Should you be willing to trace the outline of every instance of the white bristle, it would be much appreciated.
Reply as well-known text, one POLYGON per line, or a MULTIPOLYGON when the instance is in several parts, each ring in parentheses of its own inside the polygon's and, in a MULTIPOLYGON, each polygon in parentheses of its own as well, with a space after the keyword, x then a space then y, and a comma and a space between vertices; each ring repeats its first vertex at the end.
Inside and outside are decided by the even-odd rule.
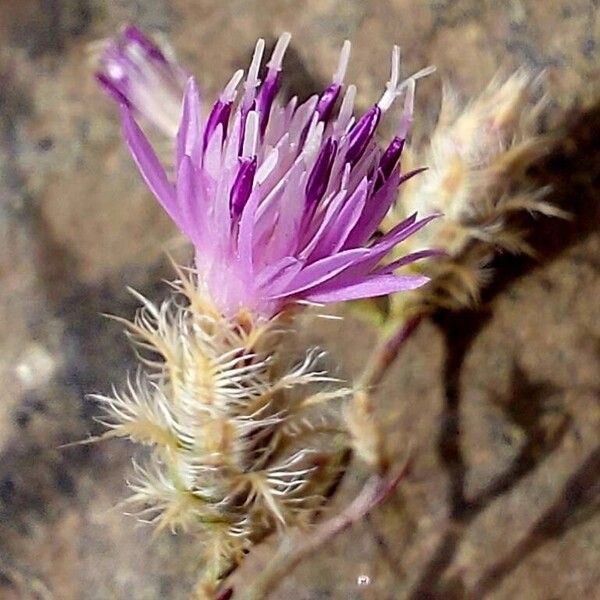
POLYGON ((343 82, 346 73, 351 51, 351 45, 350 41, 346 40, 343 45, 341 50, 337 68, 333 76, 332 81, 334 84, 341 85, 343 82))

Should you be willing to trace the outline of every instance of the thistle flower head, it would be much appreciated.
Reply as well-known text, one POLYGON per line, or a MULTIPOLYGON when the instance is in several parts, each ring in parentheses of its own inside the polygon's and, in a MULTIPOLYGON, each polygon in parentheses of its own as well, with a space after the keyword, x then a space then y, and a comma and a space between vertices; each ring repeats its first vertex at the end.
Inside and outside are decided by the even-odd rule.
POLYGON ((399 48, 393 48, 391 78, 379 100, 358 119, 352 114, 356 87, 342 88, 351 46, 346 41, 330 86, 300 105, 295 97, 285 104, 278 98, 283 56, 291 36, 283 33, 275 46, 263 81, 258 80, 265 42, 259 39, 246 77, 241 70, 233 75, 208 113, 203 116, 194 79, 187 80, 176 139, 175 175, 172 181, 137 123, 129 101, 122 103, 122 119, 126 141, 145 181, 174 222, 194 245, 198 284, 226 316, 246 310, 259 319, 268 319, 293 302, 323 303, 377 296, 419 287, 428 280, 422 275, 394 273, 399 268, 430 253, 426 251, 384 264, 384 259, 395 246, 421 229, 432 217, 417 220, 417 213, 412 214, 379 239, 373 237, 397 195, 399 185, 414 173, 402 174, 398 164, 412 114, 415 80, 431 71, 426 69, 401 82, 399 76, 399 48), (384 149, 374 138, 381 120, 399 94, 405 96, 405 108, 396 135, 384 149))
POLYGON ((486 279, 486 268, 496 251, 526 252, 530 250, 522 230, 511 217, 516 213, 526 211, 554 216, 565 215, 543 199, 547 190, 529 188, 524 175, 528 167, 549 149, 551 138, 537 134, 537 122, 546 98, 536 99, 541 82, 523 69, 506 78, 496 77, 482 94, 466 105, 459 102, 457 94, 449 87, 445 87, 438 123, 424 148, 408 148, 408 161, 417 164, 423 160, 429 167, 425 174, 409 182, 402 190, 401 201, 393 207, 385 225, 390 228, 412 211, 437 212, 443 214, 438 220, 409 238, 397 250, 404 252, 433 247, 445 250, 446 257, 424 265, 423 272, 432 277, 432 282, 408 298, 397 298, 400 305, 415 300, 422 306, 444 306, 452 308, 468 305, 478 298, 479 292, 486 279))
POLYGON ((178 127, 183 89, 188 76, 182 68, 168 56, 168 50, 161 48, 136 27, 131 25, 124 28, 118 38, 108 40, 104 43, 99 59, 99 69, 96 76, 97 81, 115 100, 146 119, 167 136, 175 136, 178 127))
POLYGON ((162 527, 195 533, 205 549, 206 581, 216 583, 223 572, 239 561, 254 543, 272 530, 307 523, 341 475, 348 446, 338 416, 326 406, 349 393, 317 366, 322 355, 313 349, 295 366, 288 367, 280 352, 274 352, 274 321, 257 327, 224 318, 214 306, 198 292, 193 282, 185 275, 175 285, 175 294, 158 306, 140 296, 143 306, 127 329, 145 368, 129 381, 125 391, 96 397, 105 414, 99 420, 109 429, 104 437, 124 437, 152 448, 146 464, 135 464, 135 476, 129 483, 133 493, 129 501, 141 519, 162 527))

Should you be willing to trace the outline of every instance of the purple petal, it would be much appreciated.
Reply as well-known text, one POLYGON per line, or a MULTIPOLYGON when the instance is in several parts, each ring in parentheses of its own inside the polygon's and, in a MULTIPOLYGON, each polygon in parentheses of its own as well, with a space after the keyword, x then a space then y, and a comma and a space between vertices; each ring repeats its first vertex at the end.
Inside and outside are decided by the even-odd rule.
POLYGON ((396 199, 398 187, 404 182, 427 169, 425 168, 416 169, 404 175, 400 176, 400 171, 396 168, 392 174, 382 187, 369 199, 368 204, 361 218, 350 235, 345 245, 347 248, 352 247, 366 243, 375 232, 396 199))
POLYGON ((303 262, 293 257, 288 256, 281 259, 274 264, 270 265, 264 269, 257 275, 255 283, 257 288, 263 288, 266 295, 274 294, 289 283, 298 273, 303 266, 303 262))
POLYGON ((415 222, 413 215, 398 225, 384 236, 373 246, 369 250, 369 254, 362 259, 356 261, 352 268, 341 275, 349 280, 354 277, 363 277, 370 273, 377 265, 395 246, 415 233, 428 224, 433 219, 438 215, 434 215, 415 222))
MULTIPOLYGON (((309 257, 312 261, 337 252, 344 244, 347 238, 359 219, 364 209, 368 192, 368 180, 364 178, 352 195, 343 202, 343 203, 328 220, 326 216, 326 222, 323 228, 321 236, 309 257)), ((333 203, 330 208, 335 210, 335 206, 333 203)))
POLYGON ((232 217, 236 219, 241 215, 251 193, 257 166, 257 157, 251 159, 247 158, 240 159, 240 164, 239 169, 231 190, 230 201, 230 208, 232 217))
MULTIPOLYGON (((365 244, 375 232, 397 197, 400 174, 398 169, 395 169, 383 186, 368 199, 365 209, 361 217, 348 237, 344 247, 348 248, 365 244)), ((415 216, 412 221, 416 220, 415 216)))
POLYGON ((198 90, 194 78, 190 77, 186 84, 184 95, 181 119, 176 139, 177 151, 177 164, 179 165, 184 155, 191 157, 194 165, 199 165, 200 159, 200 154, 201 116, 201 110, 198 90))
POLYGON ((329 87, 324 90, 319 99, 316 109, 316 111, 319 115, 319 120, 326 122, 329 120, 332 111, 341 89, 341 85, 337 83, 332 83, 329 87))
POLYGON ((369 251, 363 248, 358 249, 349 250, 320 260, 306 266, 282 293, 272 296, 274 298, 294 295, 300 292, 317 286, 329 280, 368 255, 369 251))
POLYGON ((263 189, 259 187, 253 192, 259 196, 259 204, 254 225, 256 246, 259 252, 268 248, 269 242, 274 234, 280 213, 281 200, 288 189, 282 184, 276 186, 269 194, 266 198, 262 198, 263 189))
POLYGON ((252 279, 254 272, 254 268, 253 251, 255 231, 255 219, 260 197, 256 189, 250 196, 243 209, 239 224, 239 230, 237 244, 237 259, 241 266, 243 274, 248 282, 252 279))
POLYGON ((425 284, 430 280, 427 277, 418 275, 405 275, 401 276, 389 275, 376 275, 362 281, 342 287, 332 287, 329 289, 316 290, 304 296, 305 300, 318 303, 329 303, 360 299, 381 296, 403 291, 413 290, 425 284))
POLYGON ((377 105, 373 105, 359 120, 353 127, 349 134, 349 140, 348 149, 346 155, 346 161, 354 164, 359 160, 367 146, 373 137, 381 116, 381 110, 377 105))
MULTIPOLYGON (((230 197, 234 174, 231 169, 223 168, 219 173, 219 179, 215 181, 206 169, 201 171, 212 184, 209 188, 209 200, 207 206, 207 212, 210 219, 209 232, 214 244, 220 248, 222 252, 228 255, 235 251, 236 236, 239 232, 239 227, 233 227, 231 212, 231 206, 230 197)), ((216 136, 218 136, 218 128, 216 136)))
POLYGON ((132 25, 128 25, 124 30, 123 35, 127 42, 136 44, 151 58, 167 64, 166 58, 157 45, 152 42, 140 29, 132 25))
POLYGON ((132 108, 132 105, 130 101, 126 96, 105 73, 97 72, 95 74, 95 78, 100 85, 118 104, 123 105, 128 108, 132 108))
POLYGON ((404 221, 391 231, 388 235, 383 237, 376 245, 369 249, 369 253, 363 257, 356 260, 354 264, 349 268, 336 276, 337 277, 331 282, 341 286, 347 286, 366 278, 373 274, 373 270, 395 245, 408 237, 426 225, 433 217, 414 222, 415 214, 404 221))
POLYGON ((378 180, 376 184, 376 189, 379 189, 392 173, 401 155, 406 139, 395 136, 382 156, 378 168, 378 180), (381 179, 379 179, 379 173, 381 173, 381 179))
POLYGON ((272 210, 279 206, 276 219, 267 240, 263 245, 265 250, 260 260, 266 263, 271 263, 285 256, 295 254, 299 244, 299 234, 303 218, 304 208, 304 196, 298 193, 306 176, 302 165, 298 164, 290 173, 287 184, 280 198, 274 198, 272 205, 272 210))
POLYGON ((374 254, 385 254, 395 246, 409 237, 421 229, 431 221, 439 217, 439 214, 434 214, 415 222, 413 220, 414 215, 394 227, 371 247, 374 254))
POLYGON ((149 188, 159 201, 169 216, 181 227, 181 217, 177 207, 174 186, 168 181, 165 171, 145 136, 135 121, 129 109, 122 107, 121 112, 124 135, 129 148, 141 174, 149 188))
POLYGON ((444 256, 448 254, 445 251, 437 249, 433 249, 429 250, 423 250, 414 252, 406 255, 399 259, 388 264, 384 265, 376 270, 376 274, 390 274, 394 271, 413 262, 426 258, 438 256, 444 256))
POLYGON ((305 217, 302 230, 303 232, 303 248, 299 255, 307 259, 314 251, 326 234, 329 227, 332 224, 335 217, 339 212, 347 197, 347 189, 342 189, 341 191, 325 199, 324 203, 327 207, 324 215, 320 221, 316 218, 312 221, 307 223, 305 217))
POLYGON ((306 187, 306 197, 307 213, 312 214, 314 208, 325 192, 328 184, 331 170, 337 149, 337 142, 329 137, 323 144, 310 175, 306 187))
POLYGON ((183 232, 187 235, 195 246, 200 246, 202 242, 202 237, 201 233, 203 226, 204 215, 201 204, 198 191, 199 178, 191 159, 188 155, 184 155, 178 172, 176 189, 177 201, 181 215, 182 227, 183 232))

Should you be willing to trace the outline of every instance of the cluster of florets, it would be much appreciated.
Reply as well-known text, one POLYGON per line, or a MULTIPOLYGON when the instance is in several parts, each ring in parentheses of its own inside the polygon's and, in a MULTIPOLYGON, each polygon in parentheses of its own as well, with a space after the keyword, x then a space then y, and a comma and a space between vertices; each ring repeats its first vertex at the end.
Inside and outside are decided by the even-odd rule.
POLYGON ((169 215, 194 246, 200 284, 224 314, 231 316, 244 309, 268 319, 292 303, 326 303, 384 295, 418 287, 428 280, 412 273, 396 274, 397 269, 431 254, 428 250, 386 263, 384 259, 393 248, 422 228, 432 217, 417 219, 416 212, 397 224, 384 237, 373 237, 397 196, 400 184, 418 171, 402 174, 399 163, 410 121, 416 79, 430 70, 419 73, 404 81, 399 80, 399 48, 393 48, 391 78, 381 99, 358 119, 352 114, 356 88, 351 85, 343 93, 343 81, 351 45, 346 41, 331 86, 299 105, 295 97, 285 104, 278 99, 282 61, 290 36, 284 33, 275 46, 263 83, 258 78, 265 42, 259 39, 237 103, 237 89, 244 78, 242 70, 235 73, 206 116, 202 114, 196 84, 191 77, 186 83, 176 141, 173 182, 135 120, 137 113, 146 116, 147 105, 137 100, 137 91, 150 77, 136 82, 137 74, 156 69, 166 82, 159 95, 171 95, 180 69, 172 67, 172 76, 166 76, 168 62, 156 47, 153 51, 128 29, 118 47, 127 60, 119 61, 120 56, 112 46, 99 79, 120 102, 126 139, 143 178, 169 215), (380 121, 398 95, 406 95, 406 109, 395 136, 384 149, 374 138, 380 121), (111 80, 110 73, 117 70, 121 77, 111 80), (129 87, 136 91, 135 98, 129 100, 129 87))

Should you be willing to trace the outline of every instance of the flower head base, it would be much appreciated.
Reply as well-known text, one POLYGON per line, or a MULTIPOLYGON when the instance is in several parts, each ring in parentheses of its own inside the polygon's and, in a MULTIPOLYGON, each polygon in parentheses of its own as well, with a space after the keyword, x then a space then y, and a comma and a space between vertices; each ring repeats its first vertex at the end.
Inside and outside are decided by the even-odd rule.
POLYGON ((97 81, 116 101, 128 107, 145 118, 166 135, 174 137, 177 131, 181 109, 181 97, 188 76, 183 69, 167 56, 167 51, 161 48, 134 26, 128 26, 123 29, 120 38, 105 41, 99 60, 99 70, 96 74, 97 81))
POLYGON ((399 48, 393 48, 391 77, 380 100, 358 119, 353 116, 355 86, 349 86, 343 94, 343 80, 350 53, 350 42, 345 43, 331 85, 299 106, 296 98, 283 105, 277 97, 283 57, 291 36, 283 34, 274 48, 263 83, 258 77, 264 50, 264 40, 258 42, 238 100, 236 91, 243 78, 242 70, 235 73, 205 118, 202 114, 195 80, 187 80, 176 141, 175 178, 172 182, 134 118, 129 102, 122 102, 122 120, 128 145, 145 181, 175 223, 194 244, 199 285, 226 316, 246 310, 258 318, 269 319, 293 302, 326 303, 383 295, 422 286, 428 278, 413 274, 395 275, 398 268, 431 254, 427 249, 384 265, 385 256, 398 244, 424 227, 431 217, 418 220, 414 213, 377 240, 373 237, 397 195, 399 185, 417 172, 401 174, 399 162, 411 115, 416 80, 429 72, 428 68, 401 83, 399 76, 399 48), (374 140, 381 119, 398 95, 405 95, 405 109, 396 135, 385 149, 374 140))
POLYGON ((126 437, 150 447, 152 452, 146 466, 136 465, 136 477, 129 484, 133 494, 128 502, 138 508, 138 516, 159 526, 196 533, 205 548, 205 585, 214 587, 222 573, 238 562, 253 544, 273 529, 308 523, 342 474, 347 454, 347 441, 337 416, 326 408, 349 393, 317 367, 321 354, 310 350, 301 363, 289 369, 280 354, 270 350, 277 345, 273 321, 260 327, 223 318, 215 307, 197 291, 193 282, 184 274, 175 285, 176 294, 159 307, 140 297, 144 304, 133 322, 126 325, 146 369, 129 382, 125 392, 110 396, 95 396, 106 413, 100 421, 109 428, 104 437, 126 437))

